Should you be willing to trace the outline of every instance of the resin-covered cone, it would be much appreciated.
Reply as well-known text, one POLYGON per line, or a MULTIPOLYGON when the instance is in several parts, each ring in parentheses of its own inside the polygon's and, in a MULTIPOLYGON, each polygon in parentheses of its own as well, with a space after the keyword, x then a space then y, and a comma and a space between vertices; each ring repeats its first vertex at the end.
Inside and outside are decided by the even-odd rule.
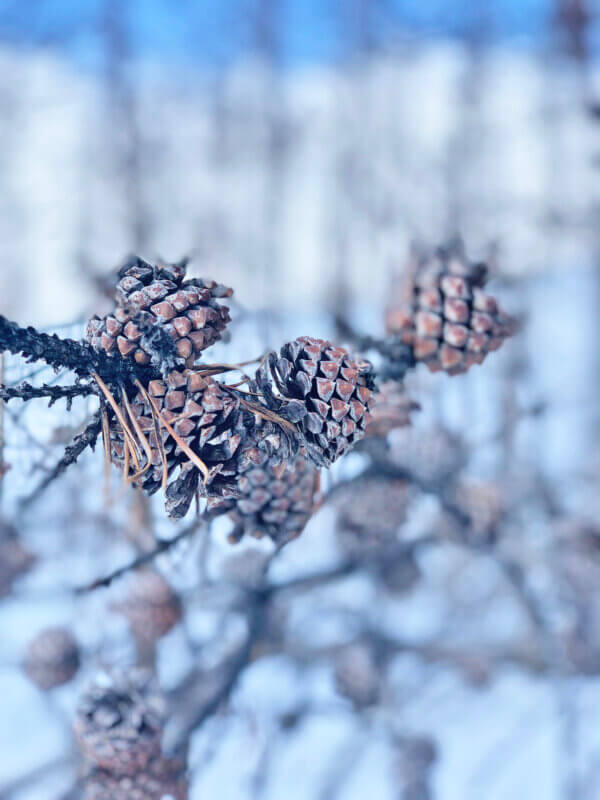
POLYGON ((78 671, 80 664, 80 650, 77 642, 70 631, 61 627, 51 627, 41 631, 28 645, 23 664, 23 668, 28 678, 40 689, 46 691, 68 683, 78 671))
POLYGON ((123 397, 121 417, 112 412, 110 418, 110 459, 120 467, 130 480, 150 494, 166 486, 166 503, 168 515, 177 518, 185 516, 196 493, 209 497, 231 497, 236 491, 236 481, 241 471, 249 464, 260 463, 265 455, 277 464, 289 457, 294 446, 292 439, 282 428, 261 416, 261 409, 247 401, 238 394, 197 370, 171 371, 165 380, 152 380, 146 389, 140 386, 137 393, 130 401, 123 397))
POLYGON ((282 347, 279 355, 272 353, 257 373, 257 382, 268 404, 298 425, 308 457, 318 466, 329 466, 338 458, 350 450, 364 435, 368 421, 374 386, 371 363, 354 358, 343 348, 335 346, 327 341, 304 336, 282 347))
POLYGON ((319 486, 319 474, 317 469, 303 458, 299 456, 290 463, 276 467, 271 464, 266 454, 262 454, 262 464, 251 463, 244 466, 237 480, 238 497, 228 503, 230 519, 236 524, 229 541, 238 542, 245 535, 261 538, 267 536, 277 544, 282 544, 297 538, 303 531, 314 510, 319 486))
POLYGON ((184 770, 179 762, 171 759, 159 758, 154 760, 140 773, 130 776, 119 776, 105 770, 97 769, 92 771, 86 778, 84 784, 84 800, 168 800, 187 800, 188 794, 188 784, 184 770))
POLYGON ((121 672, 113 672, 105 681, 94 683, 85 691, 78 704, 74 728, 79 747, 83 755, 94 765, 117 775, 134 775, 146 769, 148 765, 160 756, 164 717, 164 701, 157 688, 150 672, 136 668, 121 672))
POLYGON ((92 346, 109 354, 133 359, 140 365, 153 364, 157 367, 192 366, 202 351, 219 340, 230 319, 228 307, 221 304, 218 300, 231 296, 232 290, 214 282, 196 278, 185 280, 186 263, 151 265, 139 259, 133 259, 120 270, 116 293, 116 305, 112 312, 103 318, 95 317, 88 323, 86 337, 92 346))
POLYGON ((112 609, 123 615, 129 624, 132 633, 138 641, 154 642, 166 635, 178 624, 182 616, 182 608, 180 599, 165 579, 157 572, 150 570, 145 570, 136 574, 132 580, 128 591, 125 597, 112 605, 112 609))
POLYGON ((426 364, 431 371, 444 371, 451 375, 463 373, 472 365, 482 363, 488 353, 498 349, 507 337, 515 333, 515 321, 500 309, 495 299, 482 290, 488 273, 485 265, 467 262, 461 243, 456 243, 445 249, 440 249, 434 254, 414 254, 406 272, 393 286, 392 299, 386 311, 386 328, 389 334, 395 336, 412 349, 414 360, 426 364))

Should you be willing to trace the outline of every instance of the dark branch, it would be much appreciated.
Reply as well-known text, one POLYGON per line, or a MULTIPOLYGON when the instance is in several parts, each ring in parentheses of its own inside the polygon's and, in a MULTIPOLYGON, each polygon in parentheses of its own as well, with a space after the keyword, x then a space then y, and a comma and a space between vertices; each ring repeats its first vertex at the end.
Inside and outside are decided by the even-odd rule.
POLYGON ((13 399, 19 399, 23 401, 27 401, 32 399, 45 398, 49 398, 49 407, 61 399, 66 399, 67 403, 67 410, 70 410, 74 398, 88 396, 97 392, 91 384, 75 384, 67 386, 52 386, 44 383, 40 388, 26 382, 23 382, 18 385, 9 387, 0 385, 0 400, 7 402, 13 399))
POLYGON ((29 361, 42 361, 57 369, 67 369, 74 372, 81 377, 88 377, 95 372, 107 382, 126 382, 138 377, 142 382, 161 375, 155 370, 147 367, 141 367, 130 360, 122 358, 112 358, 105 353, 96 350, 89 344, 40 332, 32 327, 24 328, 0 315, 0 350, 22 355, 29 361))
POLYGON ((196 532, 202 523, 206 523, 215 516, 214 512, 205 513, 191 523, 172 538, 160 540, 154 548, 146 552, 124 565, 84 586, 75 588, 75 594, 85 594, 100 588, 107 588, 116 580, 128 573, 136 570, 151 562, 159 556, 171 549, 180 542, 196 532))

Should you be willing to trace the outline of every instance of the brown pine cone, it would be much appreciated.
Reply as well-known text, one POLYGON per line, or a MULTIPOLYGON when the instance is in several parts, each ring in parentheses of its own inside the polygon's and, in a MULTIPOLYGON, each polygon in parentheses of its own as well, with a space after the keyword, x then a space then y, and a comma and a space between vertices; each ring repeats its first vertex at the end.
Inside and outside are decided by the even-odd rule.
POLYGON ((336 688, 338 693, 350 700, 357 708, 363 708, 377 703, 380 695, 380 678, 377 665, 370 647, 362 642, 355 642, 346 646, 337 654, 334 664, 334 673, 336 688))
POLYGON ((153 363, 160 368, 166 359, 170 366, 192 366, 202 351, 219 340, 230 319, 228 308, 217 301, 232 295, 232 290, 214 282, 196 278, 185 281, 186 263, 150 265, 138 258, 127 263, 120 271, 116 294, 116 305, 112 313, 103 318, 93 317, 87 325, 86 338, 95 348, 117 356, 132 358, 140 365, 153 363))
POLYGON ((51 627, 43 630, 32 640, 28 646, 23 664, 23 668, 28 678, 41 690, 47 691, 67 683, 74 677, 80 667, 80 650, 77 642, 69 630, 61 627, 51 627))
POLYGON ((399 527, 405 522, 408 507, 414 495, 414 491, 406 481, 386 478, 382 476, 370 476, 341 488, 333 500, 338 513, 336 531, 339 544, 344 553, 351 558, 363 556, 374 550, 392 545, 396 539, 399 527))
POLYGON ((159 758, 150 762, 144 770, 134 776, 120 776, 101 769, 94 770, 85 778, 84 800, 168 800, 188 800, 188 785, 182 765, 176 761, 163 758, 159 758))
POLYGON ((6 523, 0 521, 0 598, 8 596, 11 592, 15 581, 27 573, 36 562, 36 558, 21 544, 16 530, 6 523))
POLYGON ((451 375, 463 373, 472 365, 482 363, 488 353, 499 348, 505 339, 515 332, 515 321, 501 310, 495 300, 482 290, 488 273, 485 265, 468 263, 462 245, 458 243, 437 251, 436 255, 426 254, 414 255, 405 276, 397 282, 393 295, 393 301, 386 311, 386 328, 388 333, 399 337, 402 342, 412 348, 415 361, 425 363, 432 372, 443 370, 451 375))
MULTIPOLYGON (((147 493, 152 494, 160 488, 164 479, 169 480, 166 504, 168 514, 174 518, 184 517, 197 491, 204 496, 229 497, 235 492, 238 475, 251 463, 260 463, 265 452, 276 463, 289 457, 293 443, 277 425, 266 421, 236 393, 197 371, 172 371, 165 380, 152 380, 146 390, 140 389, 129 403, 131 415, 126 436, 122 423, 110 411, 110 455, 113 462, 147 493), (137 440, 137 464, 133 454, 132 438, 137 440), (171 480, 179 468, 179 477, 171 480)), ((127 411, 125 400, 122 410, 127 411)))
POLYGON ((380 385, 379 389, 373 396, 373 406, 366 429, 366 436, 385 437, 393 429, 411 425, 411 412, 420 409, 420 405, 412 400, 406 392, 404 385, 398 381, 386 381, 380 385))
POLYGON ((282 347, 279 355, 272 353, 266 363, 257 371, 257 382, 267 401, 273 408, 297 423, 303 434, 303 441, 308 457, 318 466, 329 466, 365 435, 374 385, 371 364, 366 361, 353 359, 344 348, 336 347, 327 341, 304 336, 282 347), (280 396, 274 395, 274 389, 278 390, 280 396))
POLYGON ((150 570, 144 570, 136 574, 124 599, 112 605, 113 609, 124 616, 128 622, 133 635, 140 641, 153 643, 167 634, 178 624, 182 616, 182 608, 180 599, 165 579, 157 572, 150 570))
POLYGON ((246 464, 237 481, 238 496, 232 503, 233 507, 229 515, 236 525, 229 538, 232 543, 239 542, 245 534, 256 538, 269 537, 277 544, 286 543, 298 537, 304 529, 314 510, 319 484, 319 474, 317 469, 300 456, 290 463, 274 467, 270 462, 266 454, 261 454, 262 464, 246 464))
POLYGON ((82 753, 92 764, 116 775, 135 775, 146 769, 148 765, 160 756, 163 729, 164 701, 155 684, 150 672, 140 669, 130 669, 126 671, 112 673, 106 681, 94 683, 83 694, 78 705, 74 729, 78 744, 82 753))

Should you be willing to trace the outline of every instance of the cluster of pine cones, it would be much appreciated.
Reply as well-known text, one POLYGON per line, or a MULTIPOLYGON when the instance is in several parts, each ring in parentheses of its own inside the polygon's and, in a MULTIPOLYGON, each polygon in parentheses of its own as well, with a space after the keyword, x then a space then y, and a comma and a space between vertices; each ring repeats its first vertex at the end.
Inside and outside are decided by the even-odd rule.
MULTIPOLYGON (((231 515, 235 523, 233 542, 248 534, 285 543, 301 533, 316 504, 319 468, 328 467, 364 437, 379 437, 410 423, 410 412, 419 407, 407 396, 399 379, 384 382, 376 395, 372 364, 327 341, 303 336, 264 357, 253 376, 242 373, 242 380, 228 384, 219 377, 242 367, 205 362, 206 349, 220 340, 230 321, 229 309, 221 302, 232 295, 232 290, 213 281, 186 278, 186 263, 151 265, 136 257, 119 270, 113 310, 104 318, 94 317, 87 326, 87 342, 111 358, 130 360, 153 373, 155 378, 110 386, 97 379, 103 394, 103 434, 108 456, 121 470, 126 480, 149 494, 165 490, 167 514, 176 519, 186 515, 195 496, 205 497, 208 510, 231 515)), ((483 290, 486 266, 468 262, 461 245, 456 245, 414 258, 385 315, 388 340, 399 343, 411 366, 423 361, 430 370, 457 374, 480 362, 515 330, 513 322, 483 290)))
POLYGON ((163 487, 168 515, 175 519, 186 515, 195 496, 206 497, 209 509, 231 512, 236 525, 233 537, 236 541, 245 533, 286 541, 299 535, 311 514, 318 486, 318 467, 330 465, 365 435, 374 384, 370 362, 352 358, 346 350, 319 339, 302 337, 264 358, 254 376, 246 376, 236 385, 228 385, 216 377, 233 369, 229 366, 204 362, 205 350, 220 339, 230 320, 228 308, 220 302, 233 291, 212 281, 186 278, 186 263, 151 265, 137 258, 123 265, 118 275, 114 308, 105 318, 94 317, 88 324, 86 337, 90 345, 116 359, 129 359, 154 370, 156 377, 144 384, 138 379, 133 385, 110 387, 98 380, 103 396, 104 442, 111 461, 119 467, 127 480, 151 495, 163 487))

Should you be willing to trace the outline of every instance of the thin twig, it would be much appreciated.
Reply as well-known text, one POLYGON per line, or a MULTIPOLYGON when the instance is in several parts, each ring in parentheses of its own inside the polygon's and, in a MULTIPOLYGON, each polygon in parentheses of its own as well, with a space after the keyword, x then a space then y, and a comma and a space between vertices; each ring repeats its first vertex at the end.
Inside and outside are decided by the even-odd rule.
POLYGON ((75 588, 75 594, 79 595, 89 593, 100 588, 107 588, 116 580, 128 573, 136 570, 155 560, 158 556, 166 552, 183 540, 194 534, 202 523, 212 518, 213 512, 203 515, 178 533, 173 538, 160 540, 155 547, 122 566, 88 584, 75 588))
POLYGON ((64 455, 37 487, 28 495, 20 499, 19 503, 22 509, 38 499, 43 493, 70 465, 74 464, 83 452, 89 447, 94 448, 102 427, 100 412, 98 411, 94 415, 91 421, 82 433, 75 437, 71 445, 66 448, 64 455))

